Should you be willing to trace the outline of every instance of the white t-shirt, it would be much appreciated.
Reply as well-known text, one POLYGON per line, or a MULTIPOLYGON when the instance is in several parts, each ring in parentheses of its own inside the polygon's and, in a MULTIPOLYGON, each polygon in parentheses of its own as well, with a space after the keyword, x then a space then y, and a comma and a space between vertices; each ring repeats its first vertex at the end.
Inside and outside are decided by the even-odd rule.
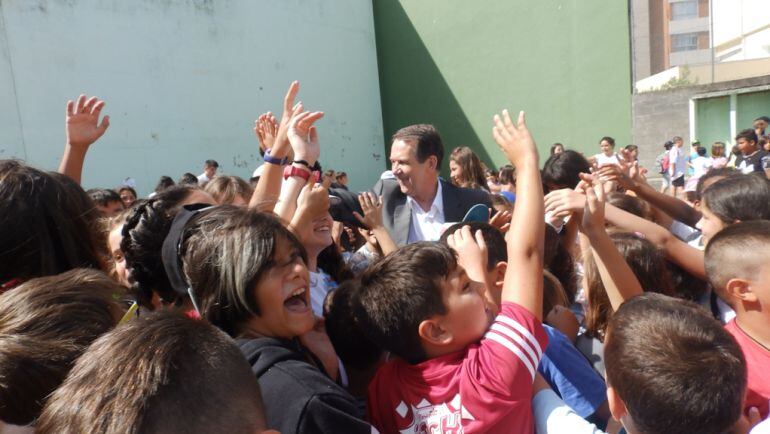
POLYGON ((705 174, 709 170, 713 164, 713 159, 708 157, 699 156, 692 160, 691 164, 693 168, 693 178, 699 178, 705 174))
POLYGON ((339 285, 329 275, 319 268, 317 272, 309 271, 310 283, 310 293, 311 307, 315 316, 319 318, 323 318, 323 305, 326 297, 329 292, 337 287, 339 285))
POLYGON ((620 159, 618 154, 614 153, 610 156, 607 156, 603 153, 599 153, 594 156, 598 166, 602 167, 601 166, 609 164, 620 165, 620 159))
POLYGON ((685 174, 687 167, 687 156, 681 148, 675 146, 669 151, 669 155, 670 165, 669 171, 672 180, 677 179, 681 177, 685 174))
POLYGON ((202 185, 210 181, 210 179, 206 174, 205 172, 203 173, 197 177, 199 184, 202 185))

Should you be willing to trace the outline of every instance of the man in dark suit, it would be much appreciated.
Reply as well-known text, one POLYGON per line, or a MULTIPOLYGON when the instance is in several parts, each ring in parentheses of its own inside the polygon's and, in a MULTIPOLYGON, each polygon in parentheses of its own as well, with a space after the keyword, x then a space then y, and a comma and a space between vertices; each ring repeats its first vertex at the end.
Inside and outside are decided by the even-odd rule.
POLYGON ((400 246, 413 242, 425 240, 435 241, 440 237, 442 228, 445 223, 460 221, 471 207, 477 204, 490 205, 490 197, 486 191, 460 188, 438 177, 444 154, 444 147, 437 130, 431 125, 418 124, 402 128, 393 135, 390 159, 394 179, 383 179, 374 186, 374 193, 383 197, 383 222, 396 244, 400 246))

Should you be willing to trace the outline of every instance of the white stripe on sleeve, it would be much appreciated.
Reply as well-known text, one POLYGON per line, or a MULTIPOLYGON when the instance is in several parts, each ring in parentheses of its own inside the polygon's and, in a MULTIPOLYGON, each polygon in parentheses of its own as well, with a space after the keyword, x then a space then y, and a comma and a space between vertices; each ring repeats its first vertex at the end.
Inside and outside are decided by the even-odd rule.
POLYGON ((534 380, 535 373, 535 369, 532 364, 528 357, 515 346, 506 338, 501 336, 495 332, 490 332, 485 335, 485 338, 496 342, 500 344, 507 349, 517 356, 523 363, 526 367, 530 373, 532 380, 534 380))
POLYGON ((503 323, 517 331, 528 340, 529 340, 533 347, 536 351, 538 356, 536 360, 540 360, 542 357, 542 349, 539 343, 532 333, 516 321, 510 318, 505 316, 500 315, 496 317, 496 322, 503 323))
POLYGON ((520 336, 505 325, 498 322, 492 325, 490 329, 494 331, 503 336, 508 338, 516 344, 529 355, 531 361, 536 367, 539 363, 539 358, 537 357, 530 344, 526 341, 520 336))

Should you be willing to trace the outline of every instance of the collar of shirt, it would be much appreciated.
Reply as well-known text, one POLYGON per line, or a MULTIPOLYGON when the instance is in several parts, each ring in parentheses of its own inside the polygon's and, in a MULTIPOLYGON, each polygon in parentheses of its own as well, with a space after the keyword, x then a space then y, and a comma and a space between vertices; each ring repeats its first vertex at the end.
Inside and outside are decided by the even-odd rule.
POLYGON ((437 180, 437 190, 436 195, 430 208, 426 213, 416 200, 410 196, 407 196, 407 200, 413 212, 419 215, 425 214, 432 219, 436 219, 443 216, 443 204, 442 185, 440 180, 437 180))

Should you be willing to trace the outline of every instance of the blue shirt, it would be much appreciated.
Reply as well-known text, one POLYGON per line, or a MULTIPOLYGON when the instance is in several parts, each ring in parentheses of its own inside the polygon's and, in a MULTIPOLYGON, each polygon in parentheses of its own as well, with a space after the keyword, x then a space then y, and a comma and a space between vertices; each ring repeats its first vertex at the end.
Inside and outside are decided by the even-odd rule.
POLYGON ((542 324, 549 338, 548 345, 538 367, 538 372, 542 375, 552 388, 573 411, 583 418, 590 416, 601 406, 606 399, 606 386, 602 378, 591 366, 582 354, 575 347, 563 333, 547 325, 542 324))

